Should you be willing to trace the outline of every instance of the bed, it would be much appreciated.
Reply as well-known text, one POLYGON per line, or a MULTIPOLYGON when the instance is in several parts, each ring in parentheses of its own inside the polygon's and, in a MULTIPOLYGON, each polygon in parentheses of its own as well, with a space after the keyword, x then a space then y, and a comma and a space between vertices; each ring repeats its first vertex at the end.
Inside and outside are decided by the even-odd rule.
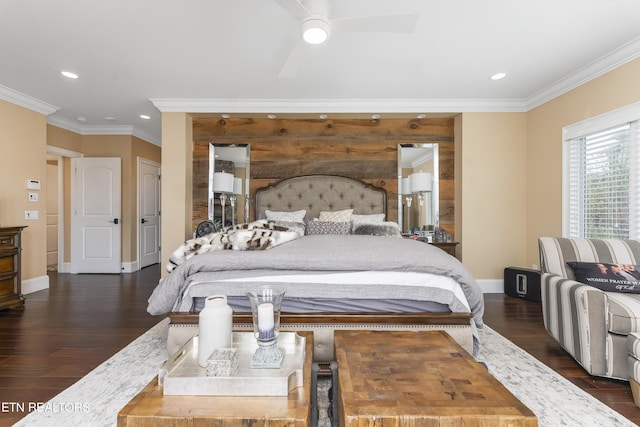
POLYGON ((471 354, 477 354, 480 345, 476 329, 481 327, 484 307, 482 292, 471 275, 458 260, 434 246, 401 237, 396 223, 386 221, 387 191, 350 178, 326 175, 292 177, 255 192, 256 221, 276 224, 283 234, 295 232, 296 236, 262 250, 211 250, 188 259, 160 281, 149 300, 148 312, 155 315, 169 315, 171 322, 167 344, 171 355, 197 333, 198 313, 208 295, 225 294, 234 310, 234 327, 239 330, 251 330, 252 325, 246 290, 268 282, 286 289, 281 325, 281 330, 312 330, 314 334, 314 359, 317 363, 334 361, 333 329, 386 329, 407 330, 444 329, 471 354))

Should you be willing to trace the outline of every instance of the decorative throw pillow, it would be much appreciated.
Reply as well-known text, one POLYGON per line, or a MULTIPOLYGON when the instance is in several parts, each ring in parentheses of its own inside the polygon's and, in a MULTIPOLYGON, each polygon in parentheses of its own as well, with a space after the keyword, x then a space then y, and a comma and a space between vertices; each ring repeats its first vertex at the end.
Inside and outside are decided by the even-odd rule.
POLYGON ((321 211, 319 217, 319 221, 334 222, 350 222, 352 217, 353 209, 345 209, 347 210, 333 211, 321 211))
POLYGON ((265 210, 265 213, 267 220, 272 221, 302 222, 304 222, 304 218, 306 214, 306 210, 290 211, 291 212, 281 211, 275 211, 265 210))
POLYGON ((577 281, 597 288, 609 292, 640 293, 640 266, 630 265, 588 262, 569 262, 567 263, 573 270, 577 281))
POLYGON ((310 221, 307 225, 307 235, 318 234, 350 234, 351 228, 350 222, 344 222, 346 221, 339 222, 325 221, 316 220, 310 221))
POLYGON ((385 216, 384 212, 381 214, 376 214, 362 215, 354 214, 351 216, 352 230, 355 230, 356 226, 362 224, 379 223, 384 222, 385 216))
POLYGON ((400 229, 398 224, 394 222, 382 222, 378 223, 372 223, 356 224, 354 229, 353 234, 358 235, 389 236, 396 237, 402 237, 400 229))

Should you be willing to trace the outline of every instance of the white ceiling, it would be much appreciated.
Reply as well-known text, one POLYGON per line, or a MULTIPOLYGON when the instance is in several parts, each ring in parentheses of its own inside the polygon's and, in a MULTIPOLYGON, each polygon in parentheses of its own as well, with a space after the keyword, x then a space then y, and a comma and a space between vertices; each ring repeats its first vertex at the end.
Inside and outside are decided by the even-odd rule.
POLYGON ((320 46, 302 45, 300 63, 292 77, 279 77, 280 71, 299 40, 299 22, 275 0, 0 0, 0 98, 49 114, 48 122, 85 134, 129 133, 159 144, 161 110, 213 113, 326 113, 330 116, 339 113, 415 113, 475 111, 525 111, 616 67, 640 56, 640 0, 330 0, 332 18, 376 15, 417 14, 417 22, 413 34, 333 31, 328 42, 320 46), (60 70, 70 70, 81 76, 76 81, 61 77, 60 70), (506 72, 507 78, 495 82, 488 78, 496 72, 506 72), (150 120, 139 119, 140 114, 150 115, 150 120))

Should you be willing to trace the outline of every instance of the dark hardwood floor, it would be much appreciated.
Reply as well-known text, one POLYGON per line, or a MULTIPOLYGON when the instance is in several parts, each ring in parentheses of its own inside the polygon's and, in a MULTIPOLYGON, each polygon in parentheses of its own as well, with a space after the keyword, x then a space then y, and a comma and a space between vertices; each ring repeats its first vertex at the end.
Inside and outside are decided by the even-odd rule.
POLYGON ((51 288, 26 295, 25 310, 0 310, 0 426, 10 426, 24 416, 17 405, 22 404, 26 410, 30 403, 45 402, 64 390, 139 336, 163 318, 149 315, 146 311, 147 299, 160 278, 160 266, 154 265, 131 274, 113 275, 86 274, 80 275, 49 273, 51 288))
POLYGON ((545 330, 542 317, 541 304, 507 296, 502 294, 485 294, 485 313, 484 320, 486 324, 499 333, 582 389, 640 426, 640 409, 634 403, 628 382, 590 376, 545 330))
MULTIPOLYGON (((0 310, 0 426, 10 426, 24 416, 18 405, 28 407, 29 403, 45 402, 78 380, 162 319, 146 313, 147 299, 160 278, 160 265, 155 265, 132 274, 112 275, 78 275, 50 273, 50 289, 27 295, 25 310, 0 310)), ((485 319, 486 324, 604 403, 640 425, 640 409, 634 405, 628 383, 589 376, 544 330, 540 304, 498 294, 489 294, 484 297, 486 302, 485 319)))

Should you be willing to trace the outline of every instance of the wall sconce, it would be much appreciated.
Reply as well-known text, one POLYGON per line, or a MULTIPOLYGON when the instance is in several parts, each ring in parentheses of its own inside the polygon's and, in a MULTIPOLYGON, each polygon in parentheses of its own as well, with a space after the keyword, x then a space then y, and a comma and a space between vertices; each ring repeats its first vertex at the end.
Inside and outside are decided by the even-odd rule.
POLYGON ((222 209, 222 227, 225 228, 225 206, 228 195, 233 193, 234 187, 234 175, 226 172, 217 172, 213 174, 213 193, 220 193, 220 201, 222 209))

